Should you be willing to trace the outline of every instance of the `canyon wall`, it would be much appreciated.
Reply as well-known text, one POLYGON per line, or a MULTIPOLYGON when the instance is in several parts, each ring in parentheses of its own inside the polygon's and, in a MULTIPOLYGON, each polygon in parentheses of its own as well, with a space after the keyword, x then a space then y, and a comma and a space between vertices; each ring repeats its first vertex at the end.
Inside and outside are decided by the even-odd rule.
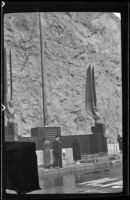
POLYGON ((15 112, 15 120, 18 124, 18 134, 24 136, 30 136, 31 128, 36 127, 43 126, 43 109, 42 86, 42 75, 44 79, 45 105, 46 126, 60 126, 62 135, 91 134, 91 126, 95 124, 93 118, 86 113, 85 106, 85 99, 86 75, 87 69, 90 64, 94 66, 95 70, 95 78, 97 97, 97 102, 99 111, 104 117, 108 126, 108 140, 113 141, 117 139, 117 133, 122 134, 122 107, 121 62, 121 23, 119 19, 111 13, 81 12, 46 12, 41 14, 42 38, 40 38, 39 23, 39 13, 18 13, 6 14, 4 17, 4 45, 7 50, 7 97, 9 102, 10 96, 10 81, 9 58, 9 51, 11 48, 12 60, 13 99, 15 112), (42 41, 43 71, 41 75, 41 50, 40 41, 42 41))

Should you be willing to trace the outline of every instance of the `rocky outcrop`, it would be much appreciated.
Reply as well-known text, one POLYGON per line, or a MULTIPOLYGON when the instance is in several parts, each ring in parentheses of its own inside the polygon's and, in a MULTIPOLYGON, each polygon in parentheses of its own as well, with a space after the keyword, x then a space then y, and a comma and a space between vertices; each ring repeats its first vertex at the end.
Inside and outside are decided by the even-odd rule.
MULTIPOLYGON (((120 20, 111 13, 99 13, 61 12, 47 12, 45 13, 41 13, 42 29, 42 40, 43 54, 45 99, 46 111, 46 126, 61 126, 62 135, 84 134, 88 134, 91 132, 90 127, 94 124, 94 120, 85 112, 85 95, 86 73, 87 69, 90 64, 94 65, 95 69, 95 77, 97 96, 97 105, 98 103, 100 113, 104 116, 109 127, 109 138, 112 140, 116 139, 117 130, 122 135, 122 120, 121 69, 121 29, 120 20)), ((27 136, 30 135, 31 128, 39 126, 43 126, 43 108, 42 89, 41 66, 40 31, 39 30, 39 13, 14 13, 12 14, 6 14, 4 18, 4 41, 8 51, 7 54, 8 80, 8 101, 10 97, 9 55, 9 49, 12 49, 13 86, 13 98, 15 110, 15 119, 18 123, 18 134, 27 136)))

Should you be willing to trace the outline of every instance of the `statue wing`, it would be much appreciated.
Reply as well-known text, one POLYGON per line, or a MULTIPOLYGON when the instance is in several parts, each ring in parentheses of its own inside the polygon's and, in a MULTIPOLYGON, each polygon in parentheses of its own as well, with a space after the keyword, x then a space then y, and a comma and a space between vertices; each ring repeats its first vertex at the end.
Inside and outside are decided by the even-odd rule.
POLYGON ((89 114, 95 119, 97 119, 96 110, 95 111, 96 101, 96 93, 95 82, 94 71, 94 67, 90 66, 89 67, 87 71, 86 82, 85 100, 85 106, 86 110, 88 113, 89 114))
POLYGON ((94 69, 94 67, 92 67, 92 84, 93 98, 93 102, 95 108, 97 105, 96 91, 95 82, 94 69))

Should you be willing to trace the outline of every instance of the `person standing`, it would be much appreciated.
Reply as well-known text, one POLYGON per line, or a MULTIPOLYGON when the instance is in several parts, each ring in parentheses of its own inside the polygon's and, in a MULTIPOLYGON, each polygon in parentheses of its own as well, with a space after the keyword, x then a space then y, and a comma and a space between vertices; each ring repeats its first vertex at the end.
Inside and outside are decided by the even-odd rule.
POLYGON ((81 159, 80 146, 80 145, 77 139, 74 139, 71 145, 73 152, 73 158, 76 163, 79 164, 79 160, 81 159))
POLYGON ((55 136, 55 140, 53 142, 53 160, 54 158, 53 164, 54 169, 55 167, 59 167, 62 168, 62 144, 60 140, 60 136, 56 135, 58 136, 55 136))
POLYGON ((50 162, 51 158, 50 153, 50 141, 49 140, 45 140, 43 146, 43 152, 44 160, 44 164, 45 168, 50 168, 50 162))
POLYGON ((119 149, 121 153, 122 151, 122 139, 120 135, 118 133, 118 138, 117 138, 119 145, 119 149))

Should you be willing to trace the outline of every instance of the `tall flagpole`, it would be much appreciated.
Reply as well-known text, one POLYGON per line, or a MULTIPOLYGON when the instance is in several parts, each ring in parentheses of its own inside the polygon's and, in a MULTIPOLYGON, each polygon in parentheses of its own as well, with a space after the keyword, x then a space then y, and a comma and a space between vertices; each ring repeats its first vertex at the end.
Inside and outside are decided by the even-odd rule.
POLYGON ((39 11, 39 23, 40 37, 40 43, 41 57, 41 70, 42 84, 42 91, 43 105, 43 123, 45 127, 46 123, 46 116, 45 101, 45 91, 44 76, 44 67, 43 52, 44 54, 43 48, 43 44, 44 42, 43 37, 42 33, 43 34, 42 24, 41 19, 41 14, 39 11))
POLYGON ((6 55, 6 48, 4 48, 4 104, 6 108, 7 106, 7 68, 6 55))
POLYGON ((11 55, 12 57, 11 52, 11 48, 10 51, 9 57, 10 65, 10 92, 11 90, 10 96, 10 100, 12 100, 13 91, 12 78, 12 59, 11 55))

